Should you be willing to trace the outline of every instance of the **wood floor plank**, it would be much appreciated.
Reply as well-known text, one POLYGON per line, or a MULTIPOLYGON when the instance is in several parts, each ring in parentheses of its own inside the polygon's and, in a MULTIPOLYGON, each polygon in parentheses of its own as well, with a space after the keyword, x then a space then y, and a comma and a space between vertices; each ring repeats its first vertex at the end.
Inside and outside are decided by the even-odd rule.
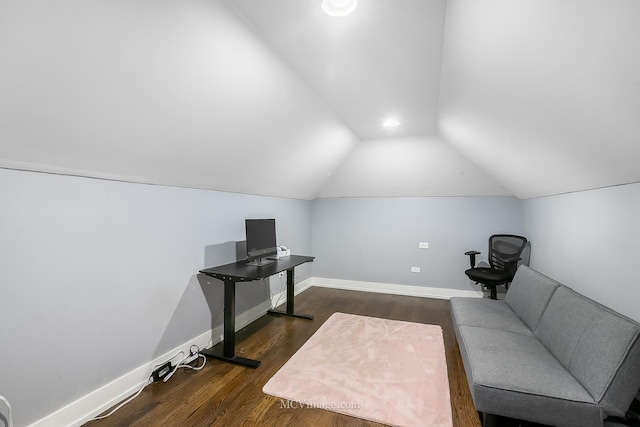
POLYGON ((443 328, 454 427, 480 427, 480 421, 471 398, 450 315, 449 301, 443 300, 312 287, 296 297, 296 311, 314 315, 314 320, 265 315, 236 334, 236 355, 261 360, 261 365, 257 370, 210 359, 202 371, 180 370, 166 383, 151 384, 132 402, 107 419, 86 423, 87 427, 131 426, 135 427, 162 426, 270 426, 340 426, 377 427, 383 425, 320 409, 289 407, 280 399, 262 393, 262 387, 331 315, 337 312, 439 325, 443 328))

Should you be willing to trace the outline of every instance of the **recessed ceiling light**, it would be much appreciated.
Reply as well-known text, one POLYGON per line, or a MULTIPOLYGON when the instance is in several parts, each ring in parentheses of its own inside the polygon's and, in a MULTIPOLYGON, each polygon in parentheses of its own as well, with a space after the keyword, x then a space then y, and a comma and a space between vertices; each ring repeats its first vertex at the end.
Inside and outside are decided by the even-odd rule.
POLYGON ((357 0, 322 0, 322 8, 324 12, 328 15, 333 16, 344 16, 348 15, 353 12, 356 8, 357 4, 357 0))
POLYGON ((398 120, 394 119, 388 119, 383 122, 383 126, 386 127, 395 127, 400 125, 400 123, 398 120))

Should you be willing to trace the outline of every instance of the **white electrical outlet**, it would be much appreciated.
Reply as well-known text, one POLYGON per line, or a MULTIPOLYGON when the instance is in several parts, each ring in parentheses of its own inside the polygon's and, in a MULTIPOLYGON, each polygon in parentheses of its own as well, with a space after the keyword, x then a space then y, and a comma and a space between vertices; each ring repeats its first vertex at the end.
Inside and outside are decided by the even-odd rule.
POLYGON ((419 242, 419 246, 418 247, 422 249, 427 249, 429 246, 428 242, 419 242))
POLYGON ((421 271, 420 267, 411 267, 411 272, 414 273, 419 273, 421 271))

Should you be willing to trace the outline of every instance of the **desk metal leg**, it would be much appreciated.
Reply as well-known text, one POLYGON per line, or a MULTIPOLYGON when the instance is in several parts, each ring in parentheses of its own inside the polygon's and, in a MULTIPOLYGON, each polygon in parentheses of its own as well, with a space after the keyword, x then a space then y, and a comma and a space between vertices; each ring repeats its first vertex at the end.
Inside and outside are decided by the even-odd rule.
POLYGON ((235 356, 235 288, 236 282, 231 280, 224 280, 224 333, 223 350, 222 354, 216 351, 209 349, 202 350, 201 354, 211 358, 254 368, 256 368, 260 365, 260 361, 235 356))
POLYGON ((301 314, 294 313, 294 269, 292 268, 287 270, 287 294, 286 311, 272 309, 267 312, 271 314, 284 315, 294 317, 303 318, 311 320, 313 319, 313 315, 301 314))

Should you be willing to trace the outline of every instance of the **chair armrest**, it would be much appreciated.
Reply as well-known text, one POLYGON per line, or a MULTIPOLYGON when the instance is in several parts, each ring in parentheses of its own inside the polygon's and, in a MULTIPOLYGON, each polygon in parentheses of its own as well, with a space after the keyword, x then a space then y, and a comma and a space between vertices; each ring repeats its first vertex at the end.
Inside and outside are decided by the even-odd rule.
POLYGON ((478 251, 468 251, 464 253, 470 257, 470 264, 471 268, 475 268, 475 259, 476 255, 478 255, 482 253, 478 251))

